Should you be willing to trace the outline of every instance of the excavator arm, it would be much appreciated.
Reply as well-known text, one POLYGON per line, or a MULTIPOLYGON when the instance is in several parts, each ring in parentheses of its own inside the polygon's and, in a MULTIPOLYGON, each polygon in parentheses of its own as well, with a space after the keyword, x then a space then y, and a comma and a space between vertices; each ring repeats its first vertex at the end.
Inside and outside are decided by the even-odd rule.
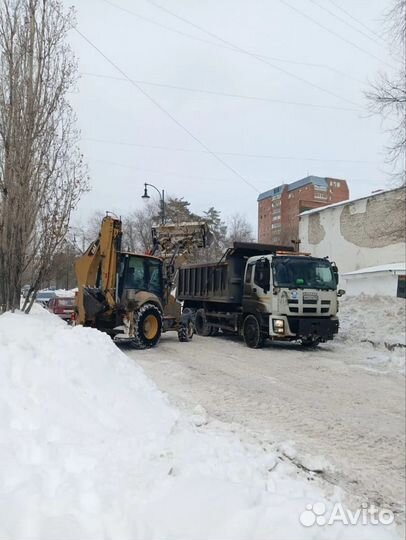
POLYGON ((96 311, 103 301, 106 308, 113 308, 116 301, 117 261, 117 255, 121 248, 122 226, 121 220, 106 215, 103 219, 98 237, 76 261, 75 267, 78 289, 76 302, 78 310, 77 323, 84 324, 94 317, 96 311))

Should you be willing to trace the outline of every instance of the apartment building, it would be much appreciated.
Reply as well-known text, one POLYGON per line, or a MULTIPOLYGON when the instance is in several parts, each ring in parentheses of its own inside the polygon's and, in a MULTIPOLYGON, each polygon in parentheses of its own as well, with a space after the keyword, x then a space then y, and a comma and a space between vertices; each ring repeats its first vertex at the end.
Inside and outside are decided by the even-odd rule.
POLYGON ((309 176, 290 184, 282 184, 259 195, 258 199, 258 242, 265 243, 291 245, 299 239, 299 216, 301 212, 344 201, 349 198, 349 190, 346 180, 325 177, 309 176))

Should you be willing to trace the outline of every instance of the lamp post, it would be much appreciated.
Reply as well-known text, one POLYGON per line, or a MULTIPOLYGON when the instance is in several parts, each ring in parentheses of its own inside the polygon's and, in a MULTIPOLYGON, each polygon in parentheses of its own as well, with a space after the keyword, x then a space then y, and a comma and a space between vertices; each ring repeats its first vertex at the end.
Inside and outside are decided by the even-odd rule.
POLYGON ((149 183, 144 183, 144 193, 141 197, 145 200, 150 199, 150 195, 148 194, 148 190, 147 188, 148 186, 153 188, 158 192, 160 200, 161 218, 161 223, 165 225, 165 201, 164 194, 165 196, 164 190, 160 191, 157 187, 149 183))

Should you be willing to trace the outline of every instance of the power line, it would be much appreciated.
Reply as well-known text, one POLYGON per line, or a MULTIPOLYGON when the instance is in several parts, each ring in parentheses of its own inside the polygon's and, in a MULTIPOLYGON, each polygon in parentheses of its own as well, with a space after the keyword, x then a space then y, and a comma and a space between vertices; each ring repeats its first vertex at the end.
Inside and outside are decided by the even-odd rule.
POLYGON ((255 53, 265 59, 298 65, 301 65, 320 68, 328 70, 340 76, 340 77, 344 77, 354 82, 364 85, 366 82, 351 75, 334 67, 324 64, 307 62, 290 60, 273 57, 265 55, 259 53, 255 53))
MULTIPOLYGON (((273 98, 254 96, 208 90, 181 86, 164 83, 159 83, 134 79, 138 84, 162 88, 166 88, 183 91, 224 97, 228 97, 255 101, 275 103, 305 107, 337 110, 339 111, 360 112, 360 110, 353 108, 326 105, 300 102, 295 102, 273 98)), ((81 72, 82 75, 106 79, 129 82, 126 78, 88 72, 81 72)))
MULTIPOLYGON (((187 19, 150 0, 145 0, 157 8, 186 23, 204 33, 220 41, 235 51, 255 59, 290 77, 291 77, 307 85, 317 89, 329 95, 339 99, 359 108, 360 105, 348 99, 303 78, 279 66, 274 65, 262 56, 247 50, 209 31, 187 19)), ((113 6, 117 7, 117 5, 112 3, 110 0, 102 0, 105 2, 113 6)), ((132 11, 124 10, 130 13, 132 11)))
MULTIPOLYGON (((289 156, 283 156, 264 154, 241 153, 233 152, 215 151, 215 155, 222 155, 226 156, 250 158, 265 159, 286 160, 307 161, 322 162, 345 163, 365 163, 370 164, 379 162, 363 160, 333 159, 329 159, 309 157, 289 156)), ((85 137, 81 140, 105 144, 110 144, 124 146, 137 147, 156 150, 161 150, 174 152, 197 153, 210 153, 205 150, 189 149, 185 148, 173 147, 162 145, 149 145, 125 141, 120 141, 85 137)))
POLYGON ((156 174, 174 176, 188 179, 207 180, 215 182, 227 182, 234 180, 231 178, 226 178, 212 177, 204 175, 187 174, 174 171, 166 171, 147 168, 134 167, 129 165, 110 161, 95 159, 94 162, 102 163, 124 168, 137 171, 144 172, 151 174, 156 174))
POLYGON ((378 43, 377 39, 366 33, 347 21, 347 20, 339 16, 335 13, 323 5, 319 4, 316 0, 310 0, 314 5, 328 13, 335 18, 350 28, 359 33, 376 44, 382 45, 378 43))
POLYGON ((139 84, 134 81, 114 62, 98 48, 95 44, 76 28, 75 27, 76 32, 93 48, 111 65, 127 79, 128 81, 163 113, 168 117, 180 128, 199 144, 202 148, 236 176, 253 189, 258 192, 261 191, 242 175, 219 156, 212 152, 209 147, 196 136, 157 101, 144 90, 139 84))
POLYGON ((278 0, 283 4, 302 16, 333 35, 342 41, 352 46, 367 55, 382 63, 381 59, 355 43, 342 36, 333 30, 327 27, 306 13, 292 5, 285 0, 278 0))
MULTIPOLYGON (((224 49, 229 51, 236 52, 235 47, 229 46, 222 43, 212 41, 184 32, 161 23, 155 20, 140 14, 134 11, 116 4, 110 0, 101 0, 116 9, 140 19, 148 23, 159 27, 168 31, 179 35, 182 37, 197 41, 209 45, 224 49)), ((268 60, 285 63, 325 69, 355 82, 362 84, 366 84, 365 82, 347 73, 329 65, 311 62, 307 62, 270 56, 255 52, 256 55, 268 60)))
MULTIPOLYGON (((202 180, 206 180, 216 182, 228 182, 234 180, 231 178, 224 178, 214 177, 203 175, 187 174, 183 172, 173 171, 161 170, 139 167, 111 161, 96 159, 92 162, 101 163, 135 171, 143 172, 151 174, 174 176, 181 178, 202 180)), ((374 180, 363 178, 354 178, 350 178, 351 181, 377 183, 382 181, 374 180)), ((261 179, 257 178, 256 181, 270 184, 269 183, 269 178, 263 178, 261 179)))
POLYGON ((380 40, 386 43, 386 40, 376 32, 372 30, 360 20, 354 16, 333 0, 329 0, 335 7, 344 13, 350 18, 361 26, 369 32, 374 36, 380 40))
MULTIPOLYGON (((176 29, 161 23, 127 8, 123 7, 108 0, 101 0, 111 6, 123 12, 131 15, 139 19, 166 30, 184 37, 207 44, 218 46, 222 46, 219 44, 211 41, 176 29)), ((231 49, 228 46, 227 49, 231 49)))

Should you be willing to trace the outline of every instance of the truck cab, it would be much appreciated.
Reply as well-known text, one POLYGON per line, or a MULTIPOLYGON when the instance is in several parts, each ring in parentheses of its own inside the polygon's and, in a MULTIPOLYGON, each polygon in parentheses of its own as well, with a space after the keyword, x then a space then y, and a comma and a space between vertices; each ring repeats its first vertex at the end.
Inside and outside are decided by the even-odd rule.
POLYGON ((284 339, 299 338, 310 344, 331 339, 338 330, 338 320, 336 316, 338 309, 337 295, 338 275, 337 268, 329 260, 312 257, 306 254, 298 254, 291 252, 252 257, 248 259, 244 276, 244 286, 242 304, 243 312, 259 315, 262 321, 266 321, 270 337, 277 339, 284 339))

